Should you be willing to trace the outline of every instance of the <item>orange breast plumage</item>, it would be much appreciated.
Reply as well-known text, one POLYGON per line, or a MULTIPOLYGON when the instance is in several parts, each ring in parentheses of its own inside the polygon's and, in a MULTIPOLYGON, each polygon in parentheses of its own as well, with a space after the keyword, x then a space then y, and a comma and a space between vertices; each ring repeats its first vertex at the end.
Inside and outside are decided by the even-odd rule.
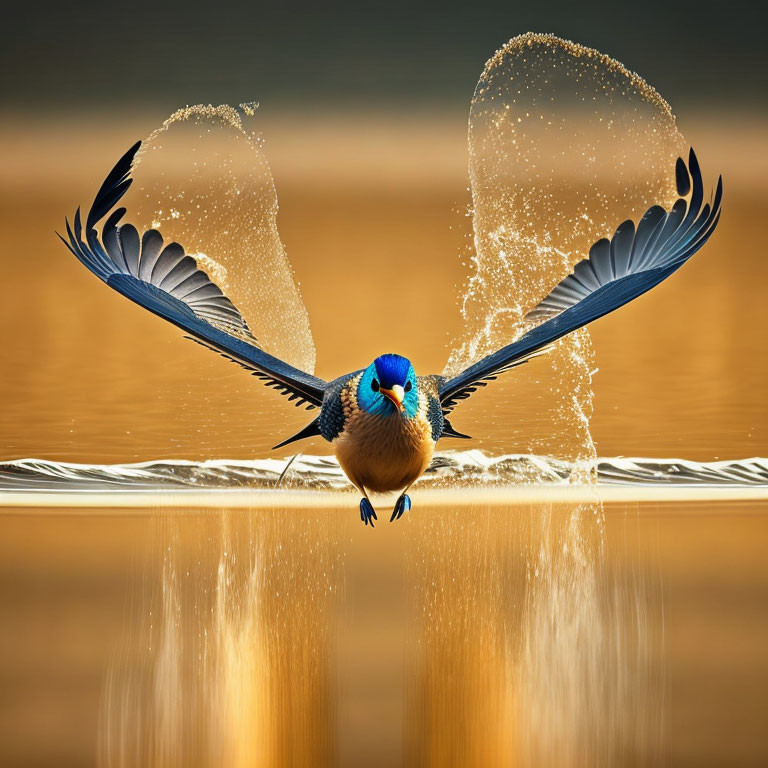
POLYGON ((422 474, 431 461, 435 446, 428 414, 428 393, 422 390, 419 394, 419 405, 416 415, 410 418, 395 410, 384 416, 366 412, 358 406, 356 394, 359 376, 351 380, 341 393, 345 419, 344 431, 332 442, 341 467, 352 483, 362 490, 378 492, 397 491, 407 487, 422 474))

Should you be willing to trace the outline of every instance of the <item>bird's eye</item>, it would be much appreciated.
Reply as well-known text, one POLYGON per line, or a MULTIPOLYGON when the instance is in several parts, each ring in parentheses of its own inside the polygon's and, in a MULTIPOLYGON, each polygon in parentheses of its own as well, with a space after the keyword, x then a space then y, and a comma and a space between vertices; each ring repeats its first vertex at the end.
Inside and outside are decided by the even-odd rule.
POLYGON ((373 391, 378 392, 380 388, 379 382, 378 380, 374 378, 371 383, 371 387, 373 391))
POLYGON ((412 387, 413 386, 411 381, 410 380, 406 382, 404 389, 405 392, 407 392, 411 391, 412 387))

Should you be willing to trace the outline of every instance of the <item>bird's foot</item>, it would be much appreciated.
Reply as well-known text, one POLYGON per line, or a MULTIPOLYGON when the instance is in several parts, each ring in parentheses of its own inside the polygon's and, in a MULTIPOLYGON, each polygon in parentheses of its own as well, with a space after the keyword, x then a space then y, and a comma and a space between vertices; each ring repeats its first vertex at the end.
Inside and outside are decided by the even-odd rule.
POLYGON ((400 518, 403 514, 411 509, 411 501, 409 496, 404 492, 397 500, 391 517, 390 522, 400 518))
POLYGON ((370 501, 366 498, 362 498, 360 502, 360 510, 361 520, 365 523, 366 527, 369 524, 374 527, 373 521, 377 519, 376 513, 370 501))

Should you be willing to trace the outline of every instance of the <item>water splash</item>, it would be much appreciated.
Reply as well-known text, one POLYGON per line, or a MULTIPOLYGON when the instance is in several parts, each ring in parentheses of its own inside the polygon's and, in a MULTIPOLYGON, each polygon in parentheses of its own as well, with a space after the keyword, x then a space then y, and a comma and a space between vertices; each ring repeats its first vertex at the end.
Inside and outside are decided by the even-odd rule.
MULTIPOLYGON (((121 492, 137 493, 180 490, 201 491, 301 489, 306 490, 347 490, 353 488, 334 457, 302 455, 295 459, 273 459, 242 461, 214 460, 207 461, 169 460, 120 465, 79 464, 35 459, 17 460, 0 464, 0 492, 38 493, 37 503, 43 502, 42 491, 80 494, 84 500, 90 492, 113 492, 116 503, 121 492)), ((474 449, 439 453, 415 486, 441 488, 447 492, 460 487, 496 487, 507 488, 539 486, 543 489, 570 484, 587 474, 603 486, 660 487, 740 488, 768 485, 768 458, 700 462, 678 459, 632 458, 599 458, 586 462, 570 462, 550 457, 521 454, 494 456, 474 449)))
MULTIPOLYGON (((668 104, 643 79, 603 53, 548 35, 528 33, 510 40, 487 63, 474 93, 468 120, 474 242, 470 276, 460 305, 465 329, 455 343, 445 372, 450 374, 518 337, 525 329, 522 316, 582 259, 596 240, 612 233, 623 219, 640 216, 651 204, 668 204, 675 199, 674 160, 686 147, 668 104)), ((507 415, 508 428, 493 447, 498 453, 511 445, 524 445, 532 453, 552 455, 574 461, 596 457, 589 426, 592 410, 591 378, 596 369, 589 333, 583 329, 558 342, 551 353, 529 364, 527 372, 494 385, 494 396, 507 415)))
POLYGON ((278 200, 272 175, 263 147, 263 139, 253 130, 258 104, 248 102, 237 109, 230 106, 193 105, 177 110, 144 141, 136 174, 138 192, 128 205, 133 220, 142 226, 158 228, 166 240, 177 240, 196 259, 242 312, 249 326, 266 350, 304 370, 314 372, 316 354, 308 316, 277 228, 278 200))

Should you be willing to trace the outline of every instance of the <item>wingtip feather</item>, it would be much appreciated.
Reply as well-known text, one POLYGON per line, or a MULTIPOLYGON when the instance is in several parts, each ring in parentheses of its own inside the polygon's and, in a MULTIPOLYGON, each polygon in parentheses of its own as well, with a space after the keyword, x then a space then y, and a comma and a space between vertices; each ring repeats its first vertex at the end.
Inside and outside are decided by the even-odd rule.
POLYGON ((688 165, 689 171, 695 183, 696 178, 701 176, 701 171, 699 162, 693 147, 690 147, 689 154, 689 161, 688 165))
POLYGON ((690 192, 691 184, 690 174, 683 158, 678 157, 676 162, 675 171, 677 192, 679 196, 684 197, 690 192))
POLYGON ((130 176, 136 155, 142 143, 140 139, 130 147, 117 162, 107 176, 98 191, 90 208, 86 224, 87 229, 91 229, 122 198, 133 182, 130 176))

